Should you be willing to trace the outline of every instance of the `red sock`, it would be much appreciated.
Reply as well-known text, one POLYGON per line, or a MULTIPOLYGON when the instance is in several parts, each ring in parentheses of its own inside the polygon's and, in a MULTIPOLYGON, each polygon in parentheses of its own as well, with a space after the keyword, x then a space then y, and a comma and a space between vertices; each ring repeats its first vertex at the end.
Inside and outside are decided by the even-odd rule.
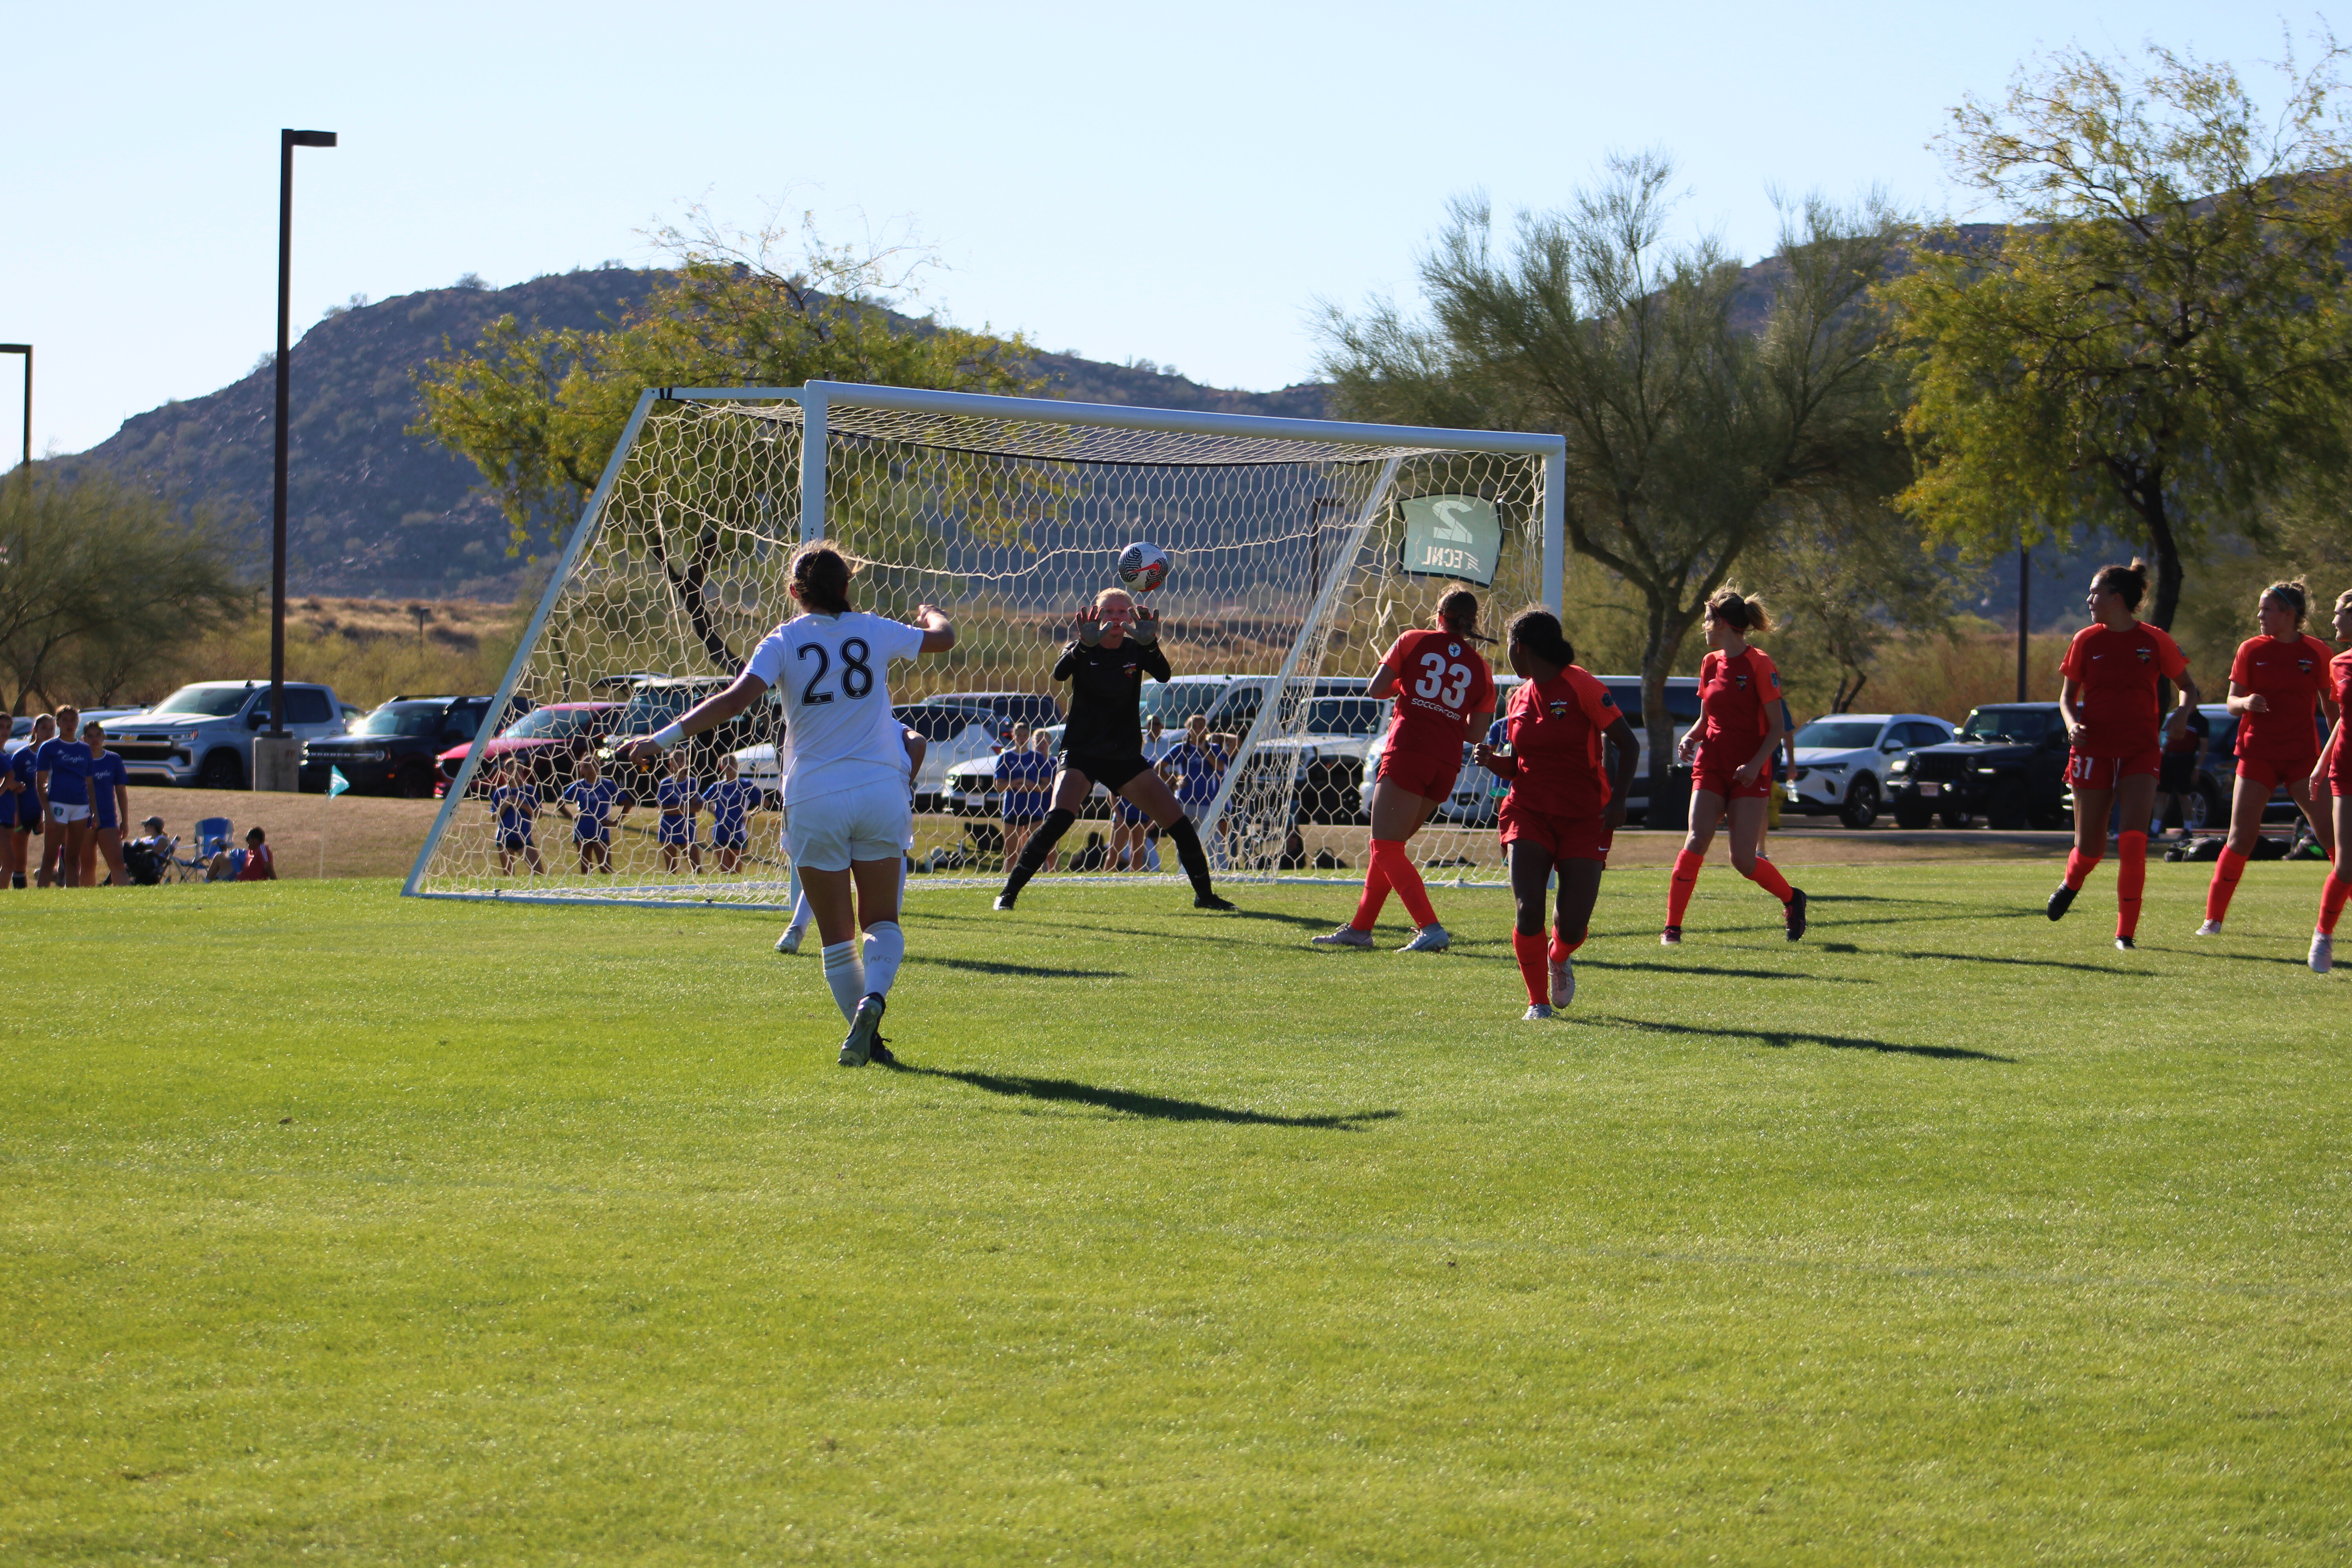
POLYGON ((1791 900, 1793 889, 1769 860, 1759 856, 1755 859, 1752 869, 1746 873, 1748 879, 1766 889, 1785 905, 1791 900))
POLYGON ((2066 887, 2076 891, 2080 890, 2091 871, 2099 864, 2103 857, 2096 853, 2086 855, 2078 849, 2070 849, 2063 880, 2066 887))
POLYGON ((1585 942, 1587 932, 1580 930, 1572 940, 1569 940, 1564 933, 1555 928, 1550 938, 1548 955, 1550 962, 1557 963, 1565 961, 1585 942))
POLYGON ((2119 837, 2117 886, 2118 911, 2116 935, 2123 937, 2134 937, 2140 914, 2146 875, 2146 854, 2147 837, 2144 831, 2126 831, 2119 837))
POLYGON ((2320 934, 2332 935, 2337 921, 2352 894, 2352 881, 2346 881, 2339 873, 2332 872, 2324 882, 2320 914, 2316 928, 2320 934))
POLYGON ((1437 918, 1426 894, 1422 878, 1411 860, 1402 841, 1376 839, 1371 842, 1371 858, 1385 873, 1391 885, 1416 925, 1424 927, 1437 923, 1437 918))
POLYGON ((2224 846, 2221 852, 2210 884, 2206 904, 2206 920, 2218 924, 2225 918, 2248 858, 2224 846))
POLYGON ((1513 950, 1532 1005, 1549 1005, 1549 997, 1547 941, 1542 933, 1519 932, 1515 927, 1512 938, 1513 950))
POLYGON ((1679 927, 1683 922, 1704 858, 1686 850, 1677 853, 1671 878, 1667 925, 1679 927))
POLYGON ((1380 858, 1376 853, 1370 858, 1363 889, 1351 925, 1357 931, 1368 932, 1373 929, 1391 889, 1390 878, 1380 858))

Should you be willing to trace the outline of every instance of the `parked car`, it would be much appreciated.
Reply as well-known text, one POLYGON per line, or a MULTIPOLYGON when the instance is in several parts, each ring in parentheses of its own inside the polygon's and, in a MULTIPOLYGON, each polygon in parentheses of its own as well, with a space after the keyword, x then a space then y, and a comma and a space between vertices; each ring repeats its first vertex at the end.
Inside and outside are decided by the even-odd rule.
POLYGON ((1919 748, 1950 742, 1957 731, 1949 721, 1927 714, 1841 714, 1825 715, 1800 727, 1792 736, 1796 767, 1782 785, 1785 808, 1804 815, 1835 814, 1848 828, 1867 827, 1882 815, 1886 793, 1885 783, 1893 766, 1919 748))
POLYGON ((1948 827, 1966 827, 1980 817, 1997 829, 2060 829, 2072 821, 2064 778, 2069 743, 2057 703, 1990 704, 1972 710, 1952 742, 1916 748, 1889 766, 1887 783, 1896 826, 1908 829, 1926 828, 1939 816, 1948 827))
POLYGON ((1297 734, 1266 742, 1257 752, 1254 765, 1273 770, 1288 766, 1288 754, 1296 753, 1295 786, 1302 822, 1349 823, 1366 820, 1366 779, 1374 775, 1391 706, 1388 700, 1357 694, 1310 698, 1297 734))
POLYGON ((313 741, 305 746, 299 786, 307 793, 324 793, 331 772, 339 769, 353 793, 387 795, 414 799, 431 798, 440 782, 437 757, 453 747, 461 754, 476 737, 495 699, 488 696, 396 697, 364 715, 343 734, 313 741))
MULTIPOLYGON (((705 699, 732 685, 731 677, 646 677, 632 679, 628 701, 610 716, 607 736, 639 737, 652 734, 705 699)), ((686 741, 689 772, 698 779, 716 776, 719 756, 732 752, 740 757, 746 749, 766 744, 772 775, 773 752, 769 738, 781 720, 782 692, 772 687, 756 707, 686 741)), ((609 745, 599 742, 595 754, 607 772, 613 769, 609 745)), ((610 687, 617 678, 608 678, 598 685, 610 687)))
MULTIPOLYGON (((542 797, 551 799, 573 780, 580 758, 593 754, 612 731, 614 720, 626 706, 618 700, 543 704, 516 720, 483 746, 483 772, 494 760, 514 758, 527 767, 542 797)), ((436 762, 442 793, 453 783, 472 746, 470 739, 439 752, 436 762)), ((475 795, 487 793, 478 770, 475 795)))
MULTIPOLYGON (((920 734, 927 743, 922 764, 914 780, 914 803, 918 811, 955 809, 950 798, 951 772, 977 761, 991 769, 1003 735, 1009 735, 1012 722, 985 708, 961 706, 939 699, 895 707, 892 714, 899 724, 920 734)), ((759 785, 769 796, 780 796, 782 786, 773 742, 762 742, 734 752, 740 777, 759 785)))
POLYGON ((1064 715, 1055 698, 1046 692, 959 692, 936 694, 922 700, 956 708, 986 710, 1003 721, 1000 727, 1008 729, 1013 722, 1027 723, 1034 728, 1062 723, 1064 715))
MULTIPOLYGON (((2224 703, 2200 705, 2199 711, 2207 719, 2210 728, 2209 748, 2196 774, 2197 791, 2182 802, 2183 826, 2188 832, 2225 831, 2231 813, 2237 763, 2233 749, 2239 717, 2231 714, 2224 703)), ((2301 814, 2283 784, 2273 790, 2262 816, 2265 822, 2294 821, 2301 814)), ((2316 726, 2320 742, 2324 747, 2326 730, 2324 720, 2316 726)))
MULTIPOLYGON (((250 780, 253 737, 271 725, 268 681, 202 681, 184 686, 151 709, 109 721, 105 726, 110 748, 122 756, 132 783, 240 790, 250 780)), ((344 732, 341 705, 329 686, 286 682, 286 731, 306 743, 344 732)))
MULTIPOLYGON (((994 790, 994 766, 999 749, 956 763, 946 771, 939 807, 958 816, 982 819, 995 818, 1001 814, 994 790)), ((1092 787, 1087 805, 1080 815, 1097 816, 1108 816, 1109 793, 1099 782, 1092 787)), ((1050 753, 1058 755, 1064 726, 1055 723, 1034 731, 1044 736, 1050 753)))

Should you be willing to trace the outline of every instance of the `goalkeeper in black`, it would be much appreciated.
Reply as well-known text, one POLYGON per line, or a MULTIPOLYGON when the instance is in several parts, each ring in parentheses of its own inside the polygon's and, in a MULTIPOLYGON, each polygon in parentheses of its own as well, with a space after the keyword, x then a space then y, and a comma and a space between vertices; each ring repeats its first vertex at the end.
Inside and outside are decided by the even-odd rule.
POLYGON ((1230 911, 1234 906, 1213 891, 1207 860, 1197 832, 1170 787, 1143 755, 1139 697, 1144 677, 1167 681, 1172 670, 1158 642, 1158 617, 1121 589, 1105 589, 1077 618, 1077 637, 1063 651, 1052 679, 1072 684, 1050 812, 1024 846, 993 907, 1007 911, 1073 823, 1096 783, 1131 803, 1156 822, 1174 846, 1195 892, 1195 909, 1230 911))

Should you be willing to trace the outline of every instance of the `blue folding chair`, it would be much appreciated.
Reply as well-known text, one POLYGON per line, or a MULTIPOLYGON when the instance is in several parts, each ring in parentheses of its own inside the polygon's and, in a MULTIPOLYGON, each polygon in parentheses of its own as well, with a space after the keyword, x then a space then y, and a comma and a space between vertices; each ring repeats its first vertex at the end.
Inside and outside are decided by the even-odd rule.
POLYGON ((230 819, 215 817, 198 820, 194 826, 194 854, 185 859, 174 858, 173 865, 181 870, 184 879, 203 879, 208 875, 210 863, 214 856, 229 848, 235 828, 230 819))

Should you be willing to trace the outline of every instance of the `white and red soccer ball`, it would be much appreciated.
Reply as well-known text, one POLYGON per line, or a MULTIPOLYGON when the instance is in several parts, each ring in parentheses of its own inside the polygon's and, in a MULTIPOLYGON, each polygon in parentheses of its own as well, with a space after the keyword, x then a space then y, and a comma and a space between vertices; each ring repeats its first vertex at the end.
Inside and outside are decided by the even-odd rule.
POLYGON ((1117 574, 1122 586, 1134 593, 1148 593, 1158 588, 1165 582, 1171 567, 1170 556, 1160 546, 1145 542, 1129 543, 1119 553, 1117 563, 1117 574))

